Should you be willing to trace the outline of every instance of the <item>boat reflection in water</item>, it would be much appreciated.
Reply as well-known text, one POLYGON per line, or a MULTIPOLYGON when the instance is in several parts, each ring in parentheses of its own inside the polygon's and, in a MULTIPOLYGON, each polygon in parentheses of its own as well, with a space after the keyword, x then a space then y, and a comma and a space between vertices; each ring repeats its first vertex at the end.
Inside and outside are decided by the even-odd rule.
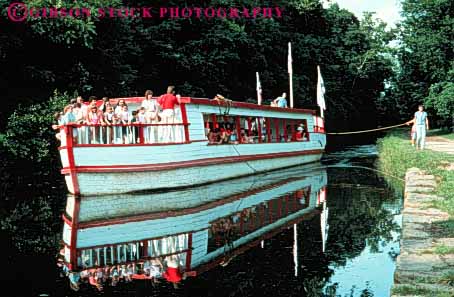
POLYGON ((162 278, 175 283, 188 276, 195 277, 219 265, 226 266, 233 257, 263 243, 265 239, 273 237, 285 228, 294 228, 294 245, 293 249, 295 275, 298 275, 298 266, 297 223, 320 215, 321 224, 319 232, 323 245, 319 248, 324 250, 327 233, 326 185, 327 181, 326 170, 318 168, 305 166, 272 172, 183 190, 161 193, 149 193, 113 196, 75 197, 69 195, 65 213, 63 217, 64 224, 63 233, 65 269, 75 290, 85 281, 99 288, 116 284, 118 280, 145 279, 150 275, 157 279, 162 278))

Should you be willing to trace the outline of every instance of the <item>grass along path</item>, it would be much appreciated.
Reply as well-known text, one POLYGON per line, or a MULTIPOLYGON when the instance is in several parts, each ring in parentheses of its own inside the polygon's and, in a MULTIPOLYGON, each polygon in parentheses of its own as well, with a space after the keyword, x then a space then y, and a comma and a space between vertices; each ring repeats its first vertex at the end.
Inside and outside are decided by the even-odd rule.
MULTIPOLYGON (((443 152, 445 147, 451 148, 449 140, 432 135, 428 137, 428 145, 432 150, 417 151, 412 147, 408 138, 408 131, 400 131, 391 133, 378 142, 379 158, 379 168, 387 174, 403 178, 409 168, 415 167, 425 171, 427 175, 411 175, 414 170, 408 171, 406 193, 405 207, 403 211, 403 231, 401 237, 401 252, 396 261, 395 283, 392 289, 392 297, 423 296, 449 297, 454 296, 454 168, 454 155, 443 152), (424 185, 432 185, 430 191, 423 191, 424 185), (416 176, 413 180, 410 176, 416 176)), ((395 188, 403 190, 403 183, 392 178, 386 178, 395 188)))
MULTIPOLYGON (((378 147, 380 157, 378 166, 380 170, 393 176, 404 178, 407 169, 414 167, 424 170, 428 174, 435 175, 437 182, 436 195, 443 197, 445 199, 433 202, 434 206, 449 213, 450 217, 454 218, 454 141, 442 140, 449 145, 437 145, 440 140, 438 136, 433 136, 429 133, 426 144, 429 149, 420 151, 411 146, 407 131, 399 130, 389 134, 385 137, 379 140, 378 147), (453 154, 443 152, 445 148, 449 153, 453 149, 453 154)), ((390 180, 391 183, 397 188, 403 190, 403 184, 390 180)), ((447 226, 454 227, 452 223, 447 226)))

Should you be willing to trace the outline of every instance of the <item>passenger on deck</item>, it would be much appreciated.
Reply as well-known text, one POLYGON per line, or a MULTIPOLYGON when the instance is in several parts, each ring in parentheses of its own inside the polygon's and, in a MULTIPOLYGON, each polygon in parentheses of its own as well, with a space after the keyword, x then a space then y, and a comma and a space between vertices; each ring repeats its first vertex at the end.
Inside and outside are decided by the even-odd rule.
POLYGON ((103 119, 106 125, 110 125, 114 124, 115 120, 114 121, 115 114, 112 106, 108 106, 105 113, 104 112, 104 117, 103 119))
MULTIPOLYGON (((144 122, 145 118, 144 117, 144 109, 142 108, 137 111, 132 111, 132 114, 130 123, 135 124, 145 123, 144 122), (141 111, 143 112, 141 115, 141 111)), ((138 143, 140 142, 139 135, 139 127, 137 126, 133 126, 135 127, 128 127, 135 138, 134 142, 138 143)), ((134 137, 131 137, 131 141, 133 138, 134 137)))
POLYGON ((110 102, 109 98, 107 97, 103 97, 102 99, 102 103, 99 108, 103 113, 107 111, 107 107, 111 105, 110 102))
POLYGON ((52 130, 53 129, 58 131, 55 136, 59 141, 61 140, 60 125, 62 125, 62 117, 63 113, 61 112, 56 112, 54 115, 54 121, 52 126, 52 130))
POLYGON ((87 114, 86 121, 88 125, 96 125, 104 123, 102 111, 98 110, 98 108, 94 105, 90 104, 90 109, 88 113, 87 114))
POLYGON ((273 100, 274 106, 282 108, 287 108, 287 106, 286 93, 284 92, 281 97, 277 97, 274 101, 273 100))
POLYGON ((127 105, 124 99, 120 99, 115 107, 114 111, 116 115, 117 114, 118 114, 122 112, 123 108, 123 106, 127 105))
POLYGON ((84 98, 83 100, 82 96, 78 96, 76 99, 76 103, 79 103, 81 106, 82 118, 85 118, 88 111, 88 104, 87 106, 84 102, 84 98))
MULTIPOLYGON (((72 111, 73 109, 72 105, 67 105, 64 109, 63 114, 60 120, 61 125, 76 124, 76 119, 72 111)), ((77 138, 78 134, 77 132, 77 128, 73 128, 72 132, 73 134, 73 142, 76 143, 77 143, 77 138)))
MULTIPOLYGON (((128 110, 128 106, 127 105, 123 105, 121 108, 121 110, 117 115, 119 119, 120 124, 126 125, 130 123, 132 119, 132 117, 128 110)), ((128 137, 130 132, 128 128, 130 128, 127 126, 122 126, 121 128, 122 142, 123 143, 127 144, 129 140, 128 137)))
POLYGON ((144 107, 146 111, 150 111, 155 112, 157 108, 158 104, 156 100, 157 99, 153 99, 153 93, 151 90, 147 90, 145 93, 145 98, 142 102, 140 107, 144 107))
MULTIPOLYGON (((150 89, 145 92, 145 100, 142 101, 141 107, 145 107, 145 118, 147 124, 159 124, 159 114, 158 116, 159 109, 159 105, 156 99, 152 98, 153 93, 150 89)), ((145 143, 154 143, 158 142, 158 126, 148 126, 144 128, 144 133, 145 143)))
POLYGON ((246 134, 244 129, 241 129, 240 142, 241 143, 251 143, 252 139, 253 138, 249 138, 246 134))
MULTIPOLYGON (((180 95, 175 95, 174 86, 169 86, 167 89, 167 94, 163 95, 158 99, 158 103, 162 109, 161 118, 161 124, 172 124, 176 123, 175 110, 175 105, 180 104, 180 95)), ((175 136, 176 132, 175 126, 162 126, 161 140, 164 142, 169 142, 177 140, 175 136)))
POLYGON ((236 131, 236 129, 233 129, 230 136, 230 144, 238 144, 238 139, 236 131))
POLYGON ((81 105, 80 103, 75 103, 73 106, 73 113, 76 119, 76 123, 81 124, 83 124, 85 119, 85 116, 82 110, 81 105))
POLYGON ((210 130, 208 134, 209 145, 210 144, 215 144, 219 143, 220 137, 219 133, 219 129, 217 128, 212 131, 210 130))
POLYGON ((221 144, 229 144, 230 142, 230 138, 231 134, 230 133, 227 129, 221 128, 220 136, 219 137, 220 139, 218 143, 221 144))

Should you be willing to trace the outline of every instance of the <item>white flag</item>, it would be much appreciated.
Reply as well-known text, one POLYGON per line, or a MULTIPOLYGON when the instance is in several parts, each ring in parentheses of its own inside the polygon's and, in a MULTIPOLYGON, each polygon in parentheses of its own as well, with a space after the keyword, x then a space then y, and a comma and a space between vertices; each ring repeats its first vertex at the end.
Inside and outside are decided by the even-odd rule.
POLYGON ((326 106, 324 97, 325 93, 325 88, 323 79, 321 75, 320 68, 321 67, 317 66, 318 73, 317 92, 317 103, 320 107, 322 113, 323 115, 323 110, 326 110, 326 106))
POLYGON ((288 72, 290 75, 293 71, 292 70, 292 59, 291 48, 291 44, 289 41, 288 46, 288 72))
POLYGON ((262 101, 262 89, 261 84, 259 78, 259 74, 260 73, 256 72, 257 88, 256 86, 257 94, 257 99, 258 105, 261 105, 262 101))

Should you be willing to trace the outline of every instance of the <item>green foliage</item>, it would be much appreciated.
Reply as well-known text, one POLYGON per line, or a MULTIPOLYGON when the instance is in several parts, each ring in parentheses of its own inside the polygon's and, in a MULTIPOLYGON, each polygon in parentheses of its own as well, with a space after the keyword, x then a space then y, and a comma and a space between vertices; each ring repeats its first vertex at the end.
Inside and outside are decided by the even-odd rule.
POLYGON ((404 119, 409 119, 411 114, 416 110, 418 104, 425 102, 443 119, 453 115, 452 105, 447 105, 453 100, 447 97, 453 92, 451 84, 453 78, 454 52, 454 11, 451 0, 422 1, 418 0, 403 0, 402 5, 402 12, 403 20, 399 27, 400 37, 400 46, 395 50, 398 61, 398 67, 396 67, 396 75, 391 82, 391 90, 389 100, 397 105, 404 119))
POLYGON ((49 101, 32 105, 28 107, 19 107, 9 118, 6 130, 6 136, 4 140, 4 145, 6 150, 17 158, 29 160, 31 162, 42 162, 50 159, 55 153, 56 147, 55 132, 50 126, 55 122, 54 113, 62 111, 64 106, 68 104, 70 98, 67 93, 61 94, 55 91, 53 97, 49 101))
POLYGON ((450 293, 445 291, 434 289, 429 288, 416 285, 412 286, 410 285, 400 285, 402 286, 395 287, 391 290, 393 295, 404 296, 425 296, 444 297, 448 297, 452 296, 450 293))
MULTIPOLYGON (((165 19, 96 18, 32 19, 21 23, 5 22, 0 33, 0 68, 9 70, 0 74, 0 87, 2 93, 8 94, 4 108, 0 113, 0 126, 18 103, 30 104, 42 101, 55 89, 77 91, 85 97, 92 95, 115 97, 142 94, 145 89, 151 89, 159 95, 169 83, 177 85, 181 94, 208 98, 218 93, 239 101, 255 100, 255 71, 260 73, 264 99, 270 100, 288 90, 287 57, 287 42, 293 44, 295 106, 316 109, 316 66, 320 64, 327 90, 326 99, 328 107, 327 128, 343 130, 359 125, 375 128, 378 119, 377 106, 384 106, 379 102, 380 94, 384 89, 384 81, 391 76, 392 60, 388 52, 387 43, 395 34, 386 29, 383 23, 368 15, 362 23, 351 13, 334 4, 324 10, 319 0, 295 1, 262 1, 261 6, 282 7, 284 11, 283 18, 195 19, 165 19)), ((71 1, 34 0, 26 2, 38 6, 50 6, 55 3, 61 7, 80 6, 94 8, 105 6, 146 6, 159 7, 162 3, 145 1, 71 1)), ((168 6, 256 7, 257 1, 211 0, 201 5, 200 1, 169 1, 168 6)), ((6 7, 8 2, 3 1, 1 6, 6 7)))
POLYGON ((454 82, 442 82, 434 84, 430 87, 429 94, 425 101, 426 106, 434 109, 439 117, 447 121, 452 121, 454 114, 454 82))
POLYGON ((444 245, 440 245, 438 246, 437 246, 434 252, 437 254, 442 255, 454 254, 454 247, 452 247, 444 245))

